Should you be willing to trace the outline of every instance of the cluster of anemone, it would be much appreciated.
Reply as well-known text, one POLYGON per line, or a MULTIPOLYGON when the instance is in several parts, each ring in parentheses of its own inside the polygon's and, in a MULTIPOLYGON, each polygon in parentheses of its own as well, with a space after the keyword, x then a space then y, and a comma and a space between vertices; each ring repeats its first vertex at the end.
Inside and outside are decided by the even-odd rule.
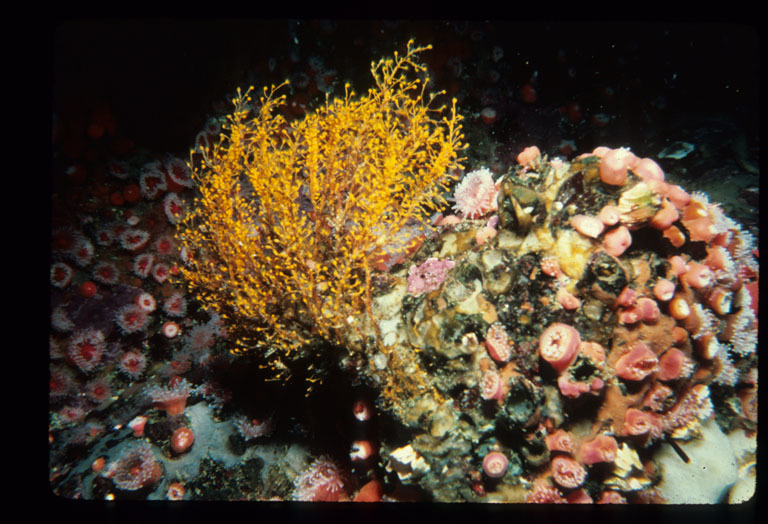
MULTIPOLYGON (((416 256, 433 264, 449 256, 457 276, 455 286, 460 289, 468 266, 481 270, 484 299, 492 301, 492 312, 451 297, 454 290, 436 278, 434 286, 424 286, 427 263, 413 264, 407 274, 396 272, 397 279, 408 278, 408 291, 418 299, 416 313, 407 313, 413 335, 407 344, 451 357, 449 351, 470 355, 471 371, 461 376, 461 409, 483 427, 492 412, 497 424, 517 425, 518 388, 530 378, 548 395, 557 394, 565 412, 596 405, 598 421, 590 431, 559 415, 534 417, 545 430, 551 460, 525 457, 539 483, 529 494, 529 501, 623 503, 631 491, 636 502, 659 478, 646 472, 635 449, 649 448, 662 439, 691 439, 700 436, 705 421, 713 417, 713 402, 726 397, 736 425, 756 420, 756 389, 751 384, 757 333, 756 296, 759 277, 752 237, 701 194, 691 194, 664 180, 664 173, 653 160, 638 158, 628 150, 599 149, 559 171, 533 155, 521 170, 501 178, 497 207, 478 205, 497 183, 479 175, 467 176, 457 195, 467 196, 468 189, 476 189, 474 212, 453 208, 463 217, 444 216, 435 221, 438 233, 446 235, 443 244, 430 243, 416 256), (485 333, 473 326, 449 349, 433 346, 452 342, 427 332, 438 324, 444 335, 454 336, 452 324, 443 322, 454 312, 483 314, 485 333), (517 278, 531 284, 516 284, 515 293, 530 297, 528 301, 503 298, 487 284, 498 278, 493 268, 514 265, 517 278), (448 235, 470 237, 488 222, 510 214, 513 202, 519 221, 503 221, 504 231, 462 247, 452 247, 448 235), (545 205, 530 230, 518 228, 521 213, 529 212, 515 198, 536 202, 517 181, 523 180, 536 188, 536 195, 545 205), (527 362, 523 356, 530 344, 531 318, 543 312, 550 323, 533 324, 538 337, 538 363, 527 362), (475 415, 468 399, 473 395, 485 400, 483 412, 475 415), (519 319, 501 313, 510 306, 519 307, 519 319), (419 298, 416 287, 428 289, 430 296, 419 298), (605 278, 605 288, 593 283, 595 278, 605 278), (719 391, 710 400, 710 387, 719 391), (573 436, 563 431, 572 426, 573 436), (437 312, 427 311, 435 303, 437 312)), ((482 470, 488 479, 502 469, 503 446, 492 456, 481 447, 482 470)), ((444 377, 435 375, 432 384, 442 392, 448 392, 444 377)), ((540 438, 530 432, 525 440, 540 438)), ((470 481, 474 494, 482 494, 470 481)))
MULTIPOLYGON (((709 380, 720 385, 734 387, 739 380, 739 372, 732 359, 732 355, 744 357, 754 352, 757 330, 754 311, 746 290, 747 279, 742 279, 739 274, 755 275, 751 237, 700 194, 687 196, 676 186, 663 185, 663 174, 651 160, 640 165, 627 149, 603 152, 600 174, 604 183, 620 186, 626 182, 628 164, 665 199, 650 225, 663 231, 678 223, 685 229, 691 241, 707 242, 707 258, 701 262, 678 256, 670 258, 671 273, 655 282, 651 297, 639 296, 630 288, 626 288, 616 301, 619 322, 630 326, 640 323, 654 324, 661 314, 660 304, 669 304, 665 310, 679 323, 673 332, 677 340, 684 341, 689 335, 695 354, 705 362, 714 362, 709 380), (739 303, 741 310, 732 314, 732 303, 739 303)), ((691 438, 698 435, 700 421, 712 417, 713 409, 707 385, 701 382, 676 392, 661 381, 674 386, 691 376, 697 368, 692 357, 673 346, 664 351, 652 350, 640 340, 609 362, 616 377, 627 382, 641 382, 654 376, 643 406, 625 408, 623 426, 615 428, 616 434, 629 437, 643 436, 645 444, 660 439, 664 432, 675 438, 691 438)), ((578 333, 571 326, 559 325, 562 334, 553 337, 546 329, 542 334, 539 346, 540 355, 561 375, 558 384, 563 395, 570 396, 561 379, 579 350, 578 333)), ((587 472, 574 461, 559 456, 552 460, 552 480, 561 488, 575 488, 583 483, 587 472)), ((575 215, 569 224, 584 236, 597 239, 610 224, 585 215, 575 215)), ((563 494, 545 485, 529 492, 529 501, 559 502, 563 494)), ((602 247, 613 256, 620 256, 632 240, 628 237, 624 245, 616 248, 605 240, 602 247)), ((556 267, 542 267, 549 276, 556 276, 556 267)), ((600 216, 609 214, 611 206, 606 206, 600 216)), ((667 236, 674 246, 677 241, 667 236)))
MULTIPOLYGON (((113 403, 142 390, 130 385, 146 378, 149 362, 161 358, 158 348, 146 344, 147 339, 170 323, 179 335, 181 326, 167 318, 173 315, 178 322, 185 315, 186 303, 181 293, 166 301, 175 285, 166 282, 174 274, 178 255, 172 228, 184 199, 179 193, 192 186, 191 173, 182 159, 169 157, 162 161, 145 165, 141 173, 126 162, 110 162, 109 169, 114 176, 107 185, 133 177, 136 183, 121 183, 107 200, 108 211, 77 215, 80 226, 55 227, 52 232, 49 281, 52 289, 49 383, 51 441, 61 461, 70 445, 90 444, 104 432, 104 424, 117 428, 125 424, 123 406, 113 403)), ((186 398, 191 390, 187 381, 168 383, 166 398, 158 398, 157 405, 175 411, 174 395, 186 398)), ((123 483, 116 460, 109 477, 115 480, 116 488, 130 490, 130 471, 126 470, 123 483)), ((189 371, 192 362, 188 359, 179 367, 166 366, 173 376, 189 371)), ((142 450, 134 450, 130 455, 135 459, 130 468, 141 468, 139 457, 149 458, 142 450)), ((179 342, 161 336, 160 340, 175 347, 179 342)))

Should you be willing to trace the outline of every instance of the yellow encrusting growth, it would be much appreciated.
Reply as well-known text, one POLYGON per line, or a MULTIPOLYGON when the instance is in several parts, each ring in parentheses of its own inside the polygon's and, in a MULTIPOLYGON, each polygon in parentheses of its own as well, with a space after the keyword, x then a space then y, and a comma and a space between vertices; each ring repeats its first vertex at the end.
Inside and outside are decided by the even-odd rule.
MULTIPOLYGON (((277 93, 286 83, 266 89, 256 105, 251 102, 252 87, 233 100, 234 108, 216 145, 191 152, 190 167, 200 193, 180 224, 177 235, 187 263, 180 270, 191 291, 205 307, 219 312, 226 320, 239 349, 259 349, 264 354, 275 354, 278 364, 313 339, 345 344, 344 331, 360 330, 360 315, 370 315, 371 265, 405 228, 419 224, 446 201, 442 196, 459 165, 463 138, 455 99, 447 116, 441 116, 444 108, 430 107, 435 95, 425 96, 427 80, 416 77, 426 69, 415 61, 416 55, 428 47, 415 47, 409 42, 406 54, 371 64, 375 86, 360 98, 346 84, 343 98, 330 99, 301 121, 289 122, 278 112, 286 97, 277 93)), ((357 340, 369 340, 359 332, 357 340)))

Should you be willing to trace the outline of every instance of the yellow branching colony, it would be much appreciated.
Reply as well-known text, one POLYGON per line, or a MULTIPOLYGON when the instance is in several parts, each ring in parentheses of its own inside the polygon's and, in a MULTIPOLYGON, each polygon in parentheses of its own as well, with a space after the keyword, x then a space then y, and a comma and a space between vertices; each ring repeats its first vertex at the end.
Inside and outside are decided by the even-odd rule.
POLYGON ((192 293, 207 308, 219 312, 227 323, 239 350, 254 348, 287 356, 311 340, 322 339, 337 343, 361 315, 370 315, 371 264, 408 224, 422 220, 446 201, 442 195, 459 165, 463 138, 454 99, 449 116, 442 116, 444 108, 430 107, 435 95, 426 95, 425 67, 415 62, 416 54, 428 48, 408 42, 407 54, 371 64, 375 86, 360 98, 346 84, 343 98, 330 99, 301 121, 288 122, 278 111, 286 96, 276 94, 285 84, 265 90, 258 104, 252 104, 251 89, 233 99, 234 108, 216 145, 191 152, 190 167, 200 192, 181 223, 177 234, 187 262, 181 271, 192 293))

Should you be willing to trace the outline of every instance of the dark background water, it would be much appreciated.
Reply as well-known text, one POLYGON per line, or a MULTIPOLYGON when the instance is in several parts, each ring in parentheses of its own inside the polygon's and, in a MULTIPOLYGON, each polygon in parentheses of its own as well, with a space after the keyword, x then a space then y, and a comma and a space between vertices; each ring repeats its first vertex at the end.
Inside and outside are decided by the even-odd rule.
POLYGON ((490 96, 511 118, 526 119, 526 111, 561 108, 576 100, 587 117, 606 112, 636 131, 638 141, 645 127, 660 127, 687 114, 727 114, 744 127, 756 132, 759 84, 759 43, 756 29, 748 26, 708 24, 544 23, 389 21, 105 21, 60 21, 55 30, 54 110, 63 122, 100 104, 108 106, 123 134, 149 148, 183 152, 202 126, 214 100, 222 100, 238 86, 261 85, 277 82, 300 71, 307 71, 310 57, 322 57, 326 69, 335 69, 338 87, 349 78, 360 91, 370 86, 369 62, 403 49, 410 36, 435 48, 424 56, 435 76, 436 88, 448 88, 457 79, 461 110, 479 111, 490 96), (539 95, 532 107, 520 101, 519 88, 531 82, 539 95), (503 48, 503 56, 497 63, 491 58, 495 47, 503 48), (492 83, 487 77, 489 68, 499 72, 499 79, 492 83), (461 60, 462 73, 455 75, 456 56, 461 60))

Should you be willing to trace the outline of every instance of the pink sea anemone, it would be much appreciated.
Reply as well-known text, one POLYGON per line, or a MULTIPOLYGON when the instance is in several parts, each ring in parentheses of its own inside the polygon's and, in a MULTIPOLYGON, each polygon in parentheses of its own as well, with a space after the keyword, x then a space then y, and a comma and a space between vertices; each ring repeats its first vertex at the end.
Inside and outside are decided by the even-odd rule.
POLYGON ((190 171, 184 161, 175 157, 171 157, 164 164, 165 170, 167 174, 168 190, 171 191, 179 191, 193 186, 193 182, 190 176, 190 171))
POLYGON ((547 447, 550 451, 558 451, 568 453, 574 453, 575 445, 572 437, 569 433, 562 429, 558 429, 555 433, 547 436, 545 440, 547 447))
POLYGON ((185 488, 180 482, 174 482, 169 485, 166 497, 168 500, 175 501, 183 500, 185 495, 185 488))
POLYGON ((557 456, 552 459, 551 470, 553 480, 559 485, 566 488, 575 488, 583 484, 586 479, 587 473, 585 468, 573 458, 566 456, 557 456))
POLYGON ((147 164, 143 167, 140 177, 140 187, 142 196, 148 200, 154 200, 167 189, 167 183, 166 176, 162 169, 163 167, 158 160, 147 164))
POLYGON ((681 255, 676 255, 667 259, 670 265, 670 269, 673 275, 678 277, 683 274, 689 270, 689 265, 687 261, 681 255))
POLYGON ((455 203, 453 209, 459 213, 465 218, 476 219, 490 212, 494 211, 498 208, 497 203, 498 186, 493 180, 491 171, 486 168, 482 168, 466 174, 460 183, 456 187, 454 195, 455 203))
POLYGON ((73 402, 75 403, 68 404, 64 406, 57 411, 58 418, 65 424, 72 424, 82 422, 88 414, 89 410, 85 408, 81 402, 73 402))
POLYGON ((206 324, 203 324, 192 327, 184 338, 185 345, 185 349, 195 353, 204 351, 212 346, 215 341, 215 332, 213 328, 206 324))
POLYGON ((139 306, 134 304, 129 304, 119 309, 114 320, 123 334, 129 334, 142 331, 146 328, 148 321, 148 315, 146 310, 139 306))
POLYGON ((133 379, 140 377, 146 368, 147 361, 144 354, 137 350, 131 350, 123 353, 118 363, 118 369, 129 377, 133 379))
POLYGON ((659 369, 657 379, 664 381, 669 381, 681 378, 686 375, 686 372, 690 372, 691 363, 687 356, 680 350, 676 348, 670 348, 663 354, 659 360, 659 369))
POLYGON ((669 408, 674 400, 674 393, 670 387, 657 381, 649 390, 644 397, 642 406, 656 413, 662 412, 669 408))
POLYGON ((115 284, 118 282, 119 272, 116 266, 109 262, 100 262, 94 266, 92 275, 94 280, 102 284, 110 286, 115 284))
POLYGON ((620 226, 605 233, 603 240, 603 245, 607 253, 616 257, 622 255, 631 244, 632 240, 631 234, 629 230, 626 226, 620 226))
POLYGON ((618 444, 613 436, 600 434, 589 440, 582 443, 579 449, 578 454, 579 459, 584 465, 589 465, 601 462, 611 462, 615 460, 618 450, 618 444))
POLYGON ((486 400, 501 400, 504 396, 504 385, 500 375, 495 369, 488 369, 483 373, 481 381, 481 397, 486 400))
POLYGON ((349 457, 352 462, 366 462, 372 459, 377 454, 375 443, 369 440, 356 440, 351 443, 349 457))
POLYGON ((535 146, 529 146, 524 149, 517 157, 518 163, 523 166, 529 166, 535 162, 541 155, 539 148, 535 146))
POLYGON ((597 238, 603 231, 605 227, 604 223, 598 218, 590 216, 578 214, 570 218, 570 225, 581 234, 593 238, 597 238))
POLYGON ((184 201, 175 193, 168 193, 163 200, 163 209, 167 219, 173 225, 177 224, 183 216, 184 210, 184 201))
POLYGON ((639 381, 657 371, 659 362, 656 354, 652 351, 642 342, 638 341, 629 352, 620 357, 615 365, 616 373, 622 379, 633 381, 639 381))
POLYGON ((167 388, 155 385, 147 386, 146 393, 159 408, 165 411, 172 416, 182 414, 185 409, 187 399, 191 392, 190 384, 184 379, 172 378, 167 388))
POLYGON ((317 459, 295 479, 294 484, 295 488, 292 496, 293 500, 303 501, 320 502, 324 501, 335 502, 347 499, 345 476, 338 465, 328 457, 322 457, 317 459))
POLYGON ((690 203, 691 199, 691 195, 678 185, 674 185, 668 184, 665 194, 666 197, 674 204, 676 208, 680 210, 686 207, 690 203))
POLYGON ((662 231, 662 236, 668 240, 673 247, 680 247, 684 245, 686 241, 686 237, 678 227, 672 225, 662 231))
POLYGON ((80 267, 87 267, 91 262, 95 252, 93 245, 90 240, 87 239, 81 235, 76 235, 75 244, 70 252, 69 252, 76 264, 80 267))
POLYGON ((141 278, 146 278, 149 274, 152 268, 154 260, 154 255, 150 253, 144 253, 135 257, 133 264, 133 273, 141 278))
POLYGON ((542 358, 550 364, 556 371, 561 372, 567 368, 576 357, 581 340, 578 331, 571 326, 561 323, 554 323, 544 330, 540 336, 539 341, 539 352, 542 358))
POLYGON ((170 275, 170 269, 168 265, 162 262, 155 264, 152 270, 152 275, 155 281, 161 284, 167 280, 170 275))
POLYGON ((506 362, 511 358, 513 343, 503 326, 499 321, 490 326, 486 334, 485 345, 488 350, 490 356, 497 362, 506 362))
POLYGON ((641 158, 633 168, 633 172, 645 181, 652 180, 664 181, 665 177, 664 173, 660 166, 653 160, 649 158, 641 158))
POLYGON ((508 460, 504 454, 498 451, 491 451, 484 457, 482 465, 484 473, 489 477, 494 478, 502 478, 506 472, 508 465, 508 460))
MULTIPOLYGON (((558 388, 563 396, 571 398, 577 398, 583 394, 589 392, 591 388, 589 383, 583 382, 578 382, 571 380, 567 373, 563 373, 558 378, 558 388)), ((602 383, 598 382, 596 385, 598 390, 602 388, 602 383)))
POLYGON ((168 297, 163 304, 163 309, 168 316, 177 317, 185 317, 187 304, 181 292, 177 292, 168 297))
POLYGON ((612 226, 617 224, 620 220, 621 214, 620 210, 617 206, 613 205, 606 205, 599 211, 598 218, 607 226, 612 226))
POLYGON ((76 382, 72 373, 68 367, 56 365, 50 367, 49 374, 49 398, 60 398, 65 397, 73 393, 76 387, 76 382))
POLYGON ((665 279, 659 279, 654 286, 653 289, 654 296, 659 300, 663 302, 668 302, 674 297, 676 285, 672 281, 665 279))
POLYGON ((647 435, 651 438, 658 438, 661 434, 661 422, 658 416, 652 413, 634 408, 629 408, 625 414, 624 424, 622 430, 622 435, 633 435, 631 436, 647 435))
POLYGON ((57 262, 52 264, 50 272, 50 281, 53 286, 61 289, 65 288, 72 281, 73 271, 71 267, 65 263, 61 262, 57 262))
POLYGON ((553 257, 546 257, 541 259, 540 264, 543 273, 549 276, 554 277, 558 277, 563 274, 557 258, 553 257))
POLYGON ((120 242, 122 247, 126 250, 132 252, 137 252, 146 246, 149 240, 150 236, 148 232, 140 229, 126 229, 120 236, 120 242))
POLYGON ((182 427, 175 429, 171 437, 171 447, 175 454, 181 454, 189 450, 192 446, 194 444, 195 438, 193 431, 187 427, 182 427))
POLYGON ((146 426, 146 422, 148 421, 148 417, 144 416, 136 416, 127 424, 128 428, 132 430, 135 437, 142 437, 146 426))
POLYGON ((628 149, 620 148, 607 151, 602 158, 600 164, 600 172, 601 180, 606 184, 619 186, 623 184, 627 177, 629 164, 634 156, 628 149))
POLYGON ((660 230, 664 230, 668 228, 679 219, 679 214, 676 208, 666 197, 662 202, 660 209, 653 217, 650 222, 651 227, 660 230))
POLYGON ((170 339, 175 337, 179 334, 181 330, 179 324, 173 321, 168 321, 163 324, 161 331, 165 337, 170 339))
POLYGON ((169 235, 165 235, 158 237, 154 244, 155 249, 158 255, 164 256, 172 253, 175 246, 175 243, 173 237, 169 235))
POLYGON ((536 485, 531 491, 526 494, 525 502, 531 504, 558 504, 567 503, 567 501, 557 489, 553 487, 544 485, 536 485))
POLYGON ((148 313, 153 312, 156 308, 156 300, 150 293, 146 292, 142 292, 136 297, 135 304, 148 313))
POLYGON ((683 220, 684 225, 689 234, 690 240, 694 242, 702 241, 708 243, 717 235, 717 231, 710 218, 706 217, 707 218, 702 218, 690 220, 683 220))
POLYGON ((656 322, 660 315, 660 311, 656 302, 653 298, 647 297, 639 297, 634 306, 637 310, 641 321, 648 323, 656 322))
POLYGON ((719 315, 728 315, 731 311, 733 296, 733 292, 720 286, 716 286, 707 294, 707 305, 719 315))
POLYGON ((246 441, 260 437, 269 435, 273 429, 273 423, 271 418, 262 419, 250 418, 243 416, 238 416, 233 419, 233 423, 238 432, 246 441))
POLYGON ((102 357, 106 348, 105 339, 103 333, 99 330, 93 328, 89 328, 79 332, 72 337, 68 346, 67 358, 81 370, 85 373, 89 373, 100 367, 102 357))
POLYGON ((491 107, 485 107, 480 113, 481 120, 487 124, 492 124, 496 121, 497 117, 497 112, 491 107))
POLYGON ((85 391, 87 398, 97 403, 102 402, 111 396, 112 391, 109 381, 106 377, 97 377, 88 382, 85 386, 85 391))
POLYGON ((616 302, 616 306, 630 307, 634 305, 637 299, 637 292, 627 285, 622 291, 617 298, 616 302))
POLYGON ((373 408, 370 404, 366 399, 358 399, 353 403, 352 412, 354 417, 359 421, 364 422, 370 420, 373 415, 373 408))
POLYGON ((556 298, 558 302, 564 309, 569 310, 575 310, 581 307, 581 300, 568 291, 565 287, 560 287, 556 294, 556 298))
POLYGON ((488 226, 484 226, 478 230, 475 236, 475 240, 478 245, 483 245, 498 234, 495 228, 488 226))
POLYGON ((156 460, 148 443, 142 441, 132 447, 125 449, 116 462, 109 466, 109 475, 117 488, 124 490, 135 491, 153 485, 164 475, 162 464, 156 460))
POLYGON ((694 288, 699 289, 704 288, 712 284, 715 280, 715 273, 705 264, 701 264, 691 260, 688 264, 689 269, 685 273, 681 275, 681 280, 688 285, 694 288))

